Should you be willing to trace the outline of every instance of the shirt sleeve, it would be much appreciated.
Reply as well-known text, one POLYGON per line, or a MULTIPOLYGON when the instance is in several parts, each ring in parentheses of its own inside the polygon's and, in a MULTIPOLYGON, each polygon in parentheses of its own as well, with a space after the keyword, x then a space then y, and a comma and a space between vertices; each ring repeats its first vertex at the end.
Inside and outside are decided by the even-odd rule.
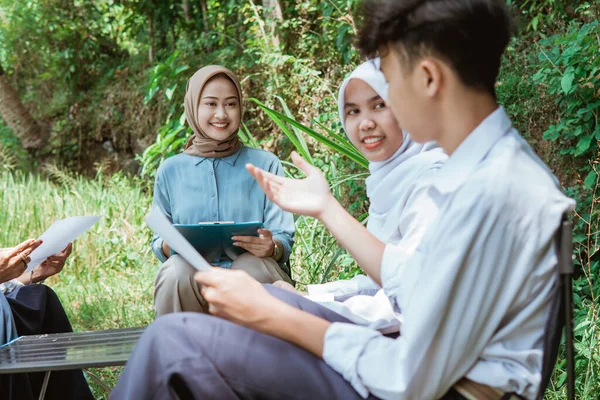
POLYGON ((515 239, 519 232, 508 222, 497 203, 483 194, 465 191, 465 195, 453 196, 451 208, 441 212, 431 229, 425 235, 421 244, 402 270, 398 287, 394 290, 404 318, 401 336, 396 339, 388 338, 369 328, 349 324, 333 323, 326 332, 323 356, 326 363, 341 374, 364 398, 370 393, 383 399, 430 399, 442 397, 455 382, 464 376, 475 363, 509 309, 513 296, 505 287, 511 283, 520 288, 527 275, 513 266, 512 255, 525 251, 523 244, 528 242, 515 239))
POLYGON ((0 291, 5 294, 7 294, 13 291, 19 287, 24 286, 24 284, 17 279, 13 279, 6 282, 0 283, 0 291))
MULTIPOLYGON (((295 228, 293 216, 291 213, 283 211, 281 208, 272 202, 265 196, 264 223, 265 228, 270 230, 273 234, 273 239, 279 240, 283 246, 283 254, 281 260, 278 262, 281 264, 285 263, 290 257, 294 240, 295 228)), ((279 159, 272 163, 268 171, 279 176, 284 176, 284 171, 279 159)))
POLYGON ((307 291, 309 295, 316 295, 329 294, 333 295, 336 301, 344 301, 351 297, 358 295, 365 295, 372 296, 376 294, 381 288, 378 284, 366 275, 358 275, 353 278, 348 280, 341 280, 329 282, 322 284, 315 284, 307 285, 307 291))
MULTIPOLYGON (((157 172, 154 186, 153 203, 153 207, 158 207, 172 223, 171 205, 166 184, 167 183, 161 168, 157 172)), ((157 257, 161 262, 165 262, 167 260, 168 256, 164 254, 162 249, 163 239, 155 234, 154 233, 152 241, 152 249, 157 257)))
POLYGON ((382 261, 381 274, 382 285, 386 292, 392 292, 399 284, 398 279, 407 260, 413 255, 420 244, 425 234, 437 217, 441 200, 432 193, 432 182, 439 169, 431 169, 424 172, 409 189, 411 193, 403 207, 398 222, 398 229, 402 234, 402 238, 398 243, 386 245, 382 261))

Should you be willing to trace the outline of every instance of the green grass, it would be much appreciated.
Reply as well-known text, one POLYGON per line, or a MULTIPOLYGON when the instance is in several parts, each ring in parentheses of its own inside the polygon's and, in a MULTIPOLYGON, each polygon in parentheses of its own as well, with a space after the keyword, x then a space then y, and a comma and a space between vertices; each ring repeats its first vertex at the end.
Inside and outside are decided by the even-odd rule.
MULTIPOLYGON (((100 174, 94 179, 74 177, 56 168, 47 168, 44 175, 27 174, 9 169, 0 170, 0 226, 0 247, 13 246, 29 238, 36 238, 48 228, 55 220, 78 215, 103 215, 102 219, 74 243, 74 250, 62 272, 45 282, 58 293, 75 331, 146 326, 153 321, 153 282, 159 263, 150 249, 151 232, 142 220, 151 207, 151 191, 143 189, 148 183, 127 179, 118 174, 109 178, 100 174)), ((300 285, 322 281, 324 277, 350 277, 357 272, 356 266, 346 253, 339 250, 339 246, 322 225, 313 218, 299 217, 297 221, 296 244, 292 261, 293 275, 300 285)), ((102 368, 92 370, 111 386, 117 381, 122 368, 102 368)), ((106 394, 95 383, 90 382, 97 398, 105 398, 106 394)))

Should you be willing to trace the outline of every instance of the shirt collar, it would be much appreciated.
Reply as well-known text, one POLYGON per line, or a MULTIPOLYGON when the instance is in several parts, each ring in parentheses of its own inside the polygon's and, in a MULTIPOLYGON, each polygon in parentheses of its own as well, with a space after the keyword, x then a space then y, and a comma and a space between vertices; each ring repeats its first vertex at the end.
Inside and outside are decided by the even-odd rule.
MULTIPOLYGON (((218 159, 226 162, 232 166, 234 166, 241 152, 242 147, 240 147, 240 149, 234 153, 230 155, 225 157, 219 158, 218 159)), ((196 156, 198 159, 196 163, 195 164, 196 166, 200 164, 204 161, 208 159, 207 157, 196 156)), ((214 158, 210 158, 210 159, 215 160, 217 159, 214 158)))
POLYGON ((499 107, 482 121, 466 138, 453 153, 439 172, 434 181, 433 185, 441 194, 445 194, 453 192, 461 186, 480 161, 484 159, 496 142, 510 130, 512 125, 510 120, 503 107, 499 107))

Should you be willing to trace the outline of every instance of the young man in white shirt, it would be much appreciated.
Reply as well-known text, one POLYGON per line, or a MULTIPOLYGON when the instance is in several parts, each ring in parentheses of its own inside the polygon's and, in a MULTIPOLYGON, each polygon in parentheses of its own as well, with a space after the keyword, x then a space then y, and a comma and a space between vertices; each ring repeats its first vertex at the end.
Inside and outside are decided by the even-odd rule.
POLYGON ((543 353, 542 337, 556 278, 557 257, 554 238, 564 214, 575 204, 561 193, 555 178, 517 133, 503 109, 496 103, 494 88, 502 53, 510 37, 511 21, 504 0, 367 0, 359 47, 365 56, 381 56, 381 68, 389 83, 389 103, 400 123, 418 143, 435 140, 450 156, 432 188, 432 197, 441 204, 439 214, 412 257, 407 258, 400 247, 385 246, 345 212, 329 193, 327 183, 318 170, 294 155, 294 162, 308 174, 304 180, 289 180, 248 166, 270 198, 286 210, 316 217, 323 222, 371 278, 380 284, 404 316, 400 337, 391 339, 368 327, 356 326, 300 296, 260 285, 242 272, 217 270, 196 275, 213 315, 177 314, 159 319, 143 335, 113 393, 113 398, 239 398, 356 399, 360 398, 405 399, 501 399, 514 395, 533 400, 539 389, 543 353))

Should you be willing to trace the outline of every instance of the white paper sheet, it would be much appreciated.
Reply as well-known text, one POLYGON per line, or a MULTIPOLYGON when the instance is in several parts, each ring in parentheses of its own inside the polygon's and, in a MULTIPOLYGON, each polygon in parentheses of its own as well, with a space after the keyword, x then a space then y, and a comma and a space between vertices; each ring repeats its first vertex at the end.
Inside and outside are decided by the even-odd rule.
POLYGON ((164 214, 157 208, 154 207, 153 208, 149 215, 145 219, 148 226, 172 248, 181 256, 195 268, 200 271, 211 271, 211 266, 194 248, 172 224, 164 214))
POLYGON ((38 239, 44 242, 30 254, 31 260, 26 271, 32 270, 44 261, 50 256, 60 252, 70 243, 76 239, 95 224, 102 216, 77 216, 55 221, 38 239))

